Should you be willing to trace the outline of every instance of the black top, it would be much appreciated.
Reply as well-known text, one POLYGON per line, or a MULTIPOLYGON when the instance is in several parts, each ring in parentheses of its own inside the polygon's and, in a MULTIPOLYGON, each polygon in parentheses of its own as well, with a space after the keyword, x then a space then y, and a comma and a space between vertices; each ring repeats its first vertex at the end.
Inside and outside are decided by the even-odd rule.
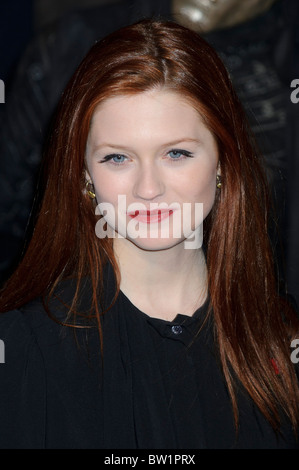
MULTIPOLYGON (((101 362, 99 334, 96 327, 77 329, 76 337, 71 327, 63 327, 48 316, 39 300, 32 302, 22 309, 0 314, 0 335, 5 347, 5 362, 0 364, 0 448, 72 448, 137 449, 270 448, 297 448, 289 425, 284 426, 284 438, 278 438, 241 387, 238 396, 240 423, 238 437, 235 432, 230 401, 221 370, 213 340, 212 316, 200 331, 207 309, 207 303, 190 317, 178 314, 173 322, 150 317, 136 308, 121 291, 115 306, 103 317, 104 352, 101 362)), ((61 288, 61 296, 69 303, 74 291, 74 284, 66 281, 61 288)), ((65 311, 58 301, 52 301, 52 309, 59 320, 65 317, 65 311)), ((115 291, 111 269, 107 281, 109 295, 115 291)), ((89 303, 90 293, 85 287, 81 302, 89 303)))

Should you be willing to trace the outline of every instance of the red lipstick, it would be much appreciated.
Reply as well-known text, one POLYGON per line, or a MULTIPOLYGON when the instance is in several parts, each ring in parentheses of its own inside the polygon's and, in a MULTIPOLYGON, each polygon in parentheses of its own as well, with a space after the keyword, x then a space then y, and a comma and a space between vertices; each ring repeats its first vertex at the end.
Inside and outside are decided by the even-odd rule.
POLYGON ((138 210, 131 212, 128 213, 129 217, 138 221, 139 222, 150 224, 153 223, 158 223, 165 219, 166 219, 172 215, 173 211, 174 210, 166 209, 158 209, 154 210, 138 210))

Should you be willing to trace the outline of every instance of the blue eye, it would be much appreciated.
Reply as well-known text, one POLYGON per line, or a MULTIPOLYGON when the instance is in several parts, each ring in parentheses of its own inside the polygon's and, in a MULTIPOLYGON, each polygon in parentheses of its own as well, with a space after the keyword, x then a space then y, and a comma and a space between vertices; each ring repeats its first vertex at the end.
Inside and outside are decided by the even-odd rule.
POLYGON ((176 149, 174 149, 168 152, 169 157, 170 155, 171 160, 181 160, 187 157, 193 157, 192 153, 186 150, 176 149))
POLYGON ((125 161, 126 157, 123 155, 117 154, 113 156, 112 156, 111 160, 115 163, 123 163, 125 161))
POLYGON ((119 154, 108 154, 110 155, 106 155, 100 163, 105 163, 103 162, 111 161, 115 164, 123 164, 127 158, 127 157, 123 156, 125 155, 119 154))

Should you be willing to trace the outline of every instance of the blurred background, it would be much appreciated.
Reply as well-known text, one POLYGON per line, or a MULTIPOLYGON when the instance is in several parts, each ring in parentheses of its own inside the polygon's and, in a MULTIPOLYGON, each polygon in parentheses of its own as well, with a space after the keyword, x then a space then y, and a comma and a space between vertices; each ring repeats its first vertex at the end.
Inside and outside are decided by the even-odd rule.
POLYGON ((0 5, 0 31, 1 47, 0 52, 1 56, 0 67, 0 76, 2 80, 6 81, 10 79, 19 60, 27 45, 31 38, 35 36, 57 21, 62 17, 78 9, 91 7, 116 2, 119 0, 1 0, 0 5))
MULTIPOLYGON (((175 0, 0 0, 0 77, 5 83, 5 103, 0 105, 0 283, 4 282, 16 266, 30 236, 34 219, 34 203, 44 144, 52 117, 64 87, 80 61, 94 42, 114 30, 148 16, 160 16, 177 21, 199 32, 214 46, 227 66, 236 89, 244 106, 263 155, 274 202, 273 216, 270 233, 277 263, 279 282, 299 303, 299 106, 290 101, 290 82, 299 77, 299 0, 175 0)), ((49 226, 49 237, 55 228, 49 226)))

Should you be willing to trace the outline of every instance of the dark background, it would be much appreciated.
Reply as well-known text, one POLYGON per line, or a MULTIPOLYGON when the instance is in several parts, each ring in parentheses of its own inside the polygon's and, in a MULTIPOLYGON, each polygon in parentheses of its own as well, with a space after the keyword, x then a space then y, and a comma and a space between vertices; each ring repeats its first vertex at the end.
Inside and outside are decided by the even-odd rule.
POLYGON ((6 82, 10 81, 13 75, 16 66, 27 44, 33 36, 38 34, 56 21, 61 17, 79 8, 85 8, 103 4, 112 4, 119 0, 1 0, 0 5, 0 54, 1 58, 0 63, 0 78, 6 82))

